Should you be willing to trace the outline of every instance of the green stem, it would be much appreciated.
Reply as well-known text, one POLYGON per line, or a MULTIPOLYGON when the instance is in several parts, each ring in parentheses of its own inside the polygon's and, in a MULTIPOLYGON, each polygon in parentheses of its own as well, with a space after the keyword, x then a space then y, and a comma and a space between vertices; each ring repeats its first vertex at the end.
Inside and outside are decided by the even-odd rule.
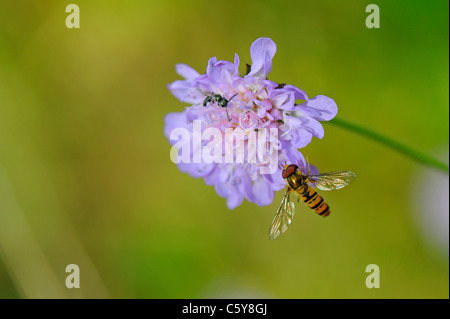
POLYGON ((335 118, 328 123, 336 125, 357 133, 364 136, 374 140, 399 152, 423 164, 428 165, 445 172, 449 173, 449 165, 438 160, 411 148, 407 146, 371 130, 364 127, 347 121, 340 118, 335 118))

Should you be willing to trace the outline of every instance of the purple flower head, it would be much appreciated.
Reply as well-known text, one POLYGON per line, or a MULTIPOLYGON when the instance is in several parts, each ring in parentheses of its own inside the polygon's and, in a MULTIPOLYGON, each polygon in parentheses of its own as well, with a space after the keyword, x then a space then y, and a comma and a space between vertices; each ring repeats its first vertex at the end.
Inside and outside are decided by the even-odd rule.
MULTIPOLYGON (((174 155, 175 159, 181 157, 185 160, 176 161, 180 170, 194 177, 202 177, 207 185, 214 185, 216 192, 227 200, 228 208, 233 209, 241 204, 244 198, 261 206, 272 203, 275 191, 282 189, 286 184, 281 175, 283 163, 291 163, 306 168, 307 164, 302 154, 298 149, 305 147, 313 137, 322 138, 325 133, 320 122, 331 120, 337 113, 336 103, 331 99, 322 95, 309 99, 304 91, 292 85, 280 84, 267 79, 272 67, 272 60, 276 52, 276 44, 269 38, 260 38, 252 43, 250 50, 252 63, 249 73, 243 76, 238 71, 240 61, 236 53, 234 63, 213 57, 208 62, 205 74, 201 74, 185 64, 176 64, 176 72, 185 79, 176 81, 168 85, 168 89, 181 101, 190 104, 183 112, 166 114, 164 132, 171 144, 179 147, 174 155), (247 160, 229 160, 227 150, 237 151, 238 145, 243 146, 247 155, 258 145, 265 148, 271 156, 275 155, 277 162, 273 169, 268 173, 261 172, 261 167, 267 166, 267 157, 256 156, 249 160, 251 156, 247 156, 247 160), (206 149, 206 153, 215 149, 214 161, 202 160, 206 149), (181 141, 174 132, 178 129, 191 133, 181 141), (237 137, 230 142, 226 134, 235 132, 237 137), (196 131, 200 124, 202 130, 201 137, 196 131), (277 131, 275 136, 270 133, 277 131)), ((317 173, 317 169, 311 165, 311 173, 317 173)))

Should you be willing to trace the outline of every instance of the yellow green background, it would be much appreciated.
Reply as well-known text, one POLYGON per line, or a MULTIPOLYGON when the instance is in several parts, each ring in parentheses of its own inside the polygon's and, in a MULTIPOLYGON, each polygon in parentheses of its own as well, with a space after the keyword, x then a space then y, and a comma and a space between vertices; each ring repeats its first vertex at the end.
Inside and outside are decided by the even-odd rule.
MULTIPOLYGON (((322 194, 333 210, 327 219, 319 218, 302 203, 297 204, 296 215, 290 229, 276 241, 268 240, 268 229, 283 193, 279 191, 271 205, 262 207, 246 202, 230 212, 212 187, 179 171, 169 158, 170 145, 163 135, 164 115, 182 110, 185 106, 168 91, 166 85, 178 79, 174 66, 184 62, 204 74, 209 57, 232 61, 236 52, 240 55, 242 71, 250 60, 249 45, 259 37, 271 37, 278 46, 269 79, 298 86, 312 96, 323 94, 335 99, 339 108, 338 116, 373 129, 438 158, 448 152, 449 137, 448 58, 448 1, 376 1, 380 9, 380 29, 368 29, 365 25, 367 1, 72 1, 80 6, 80 30, 65 27, 67 1, 0 1, 0 298, 445 298, 449 297, 448 247, 441 250, 422 230, 422 216, 427 216, 428 199, 422 193, 428 175, 423 166, 381 145, 336 126, 325 124, 325 138, 313 140, 307 148, 309 160, 322 171, 349 170, 358 173, 357 181, 343 190, 322 194), (67 264, 79 264, 82 288, 69 290, 65 286, 67 264), (380 289, 368 289, 365 284, 367 264, 380 266, 380 289)), ((437 198, 448 205, 448 193, 435 186, 437 198)), ((448 174, 432 173, 448 181, 448 174)))

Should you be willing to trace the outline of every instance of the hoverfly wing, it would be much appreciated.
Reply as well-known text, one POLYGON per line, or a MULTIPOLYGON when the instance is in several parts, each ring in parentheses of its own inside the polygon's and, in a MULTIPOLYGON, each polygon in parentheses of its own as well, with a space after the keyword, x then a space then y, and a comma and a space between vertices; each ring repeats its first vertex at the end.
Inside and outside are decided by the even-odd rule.
POLYGON ((325 191, 341 189, 346 186, 350 183, 356 178, 356 174, 350 171, 336 171, 334 172, 330 172, 314 175, 309 175, 308 178, 309 182, 314 183, 317 188, 321 190, 327 190, 325 191))
POLYGON ((269 233, 269 238, 272 240, 278 238, 281 234, 285 232, 292 221, 295 211, 295 207, 294 203, 290 201, 290 191, 288 187, 286 192, 276 213, 272 222, 269 233))

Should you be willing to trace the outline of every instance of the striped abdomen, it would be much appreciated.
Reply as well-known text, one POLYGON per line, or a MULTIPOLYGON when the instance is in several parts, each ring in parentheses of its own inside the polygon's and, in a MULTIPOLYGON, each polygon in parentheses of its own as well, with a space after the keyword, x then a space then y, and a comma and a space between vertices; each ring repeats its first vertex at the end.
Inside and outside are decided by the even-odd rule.
POLYGON ((298 193, 300 198, 311 208, 317 213, 322 216, 325 217, 329 215, 330 213, 329 207, 325 202, 321 196, 312 188, 306 184, 305 184, 298 188, 297 191, 298 193))

